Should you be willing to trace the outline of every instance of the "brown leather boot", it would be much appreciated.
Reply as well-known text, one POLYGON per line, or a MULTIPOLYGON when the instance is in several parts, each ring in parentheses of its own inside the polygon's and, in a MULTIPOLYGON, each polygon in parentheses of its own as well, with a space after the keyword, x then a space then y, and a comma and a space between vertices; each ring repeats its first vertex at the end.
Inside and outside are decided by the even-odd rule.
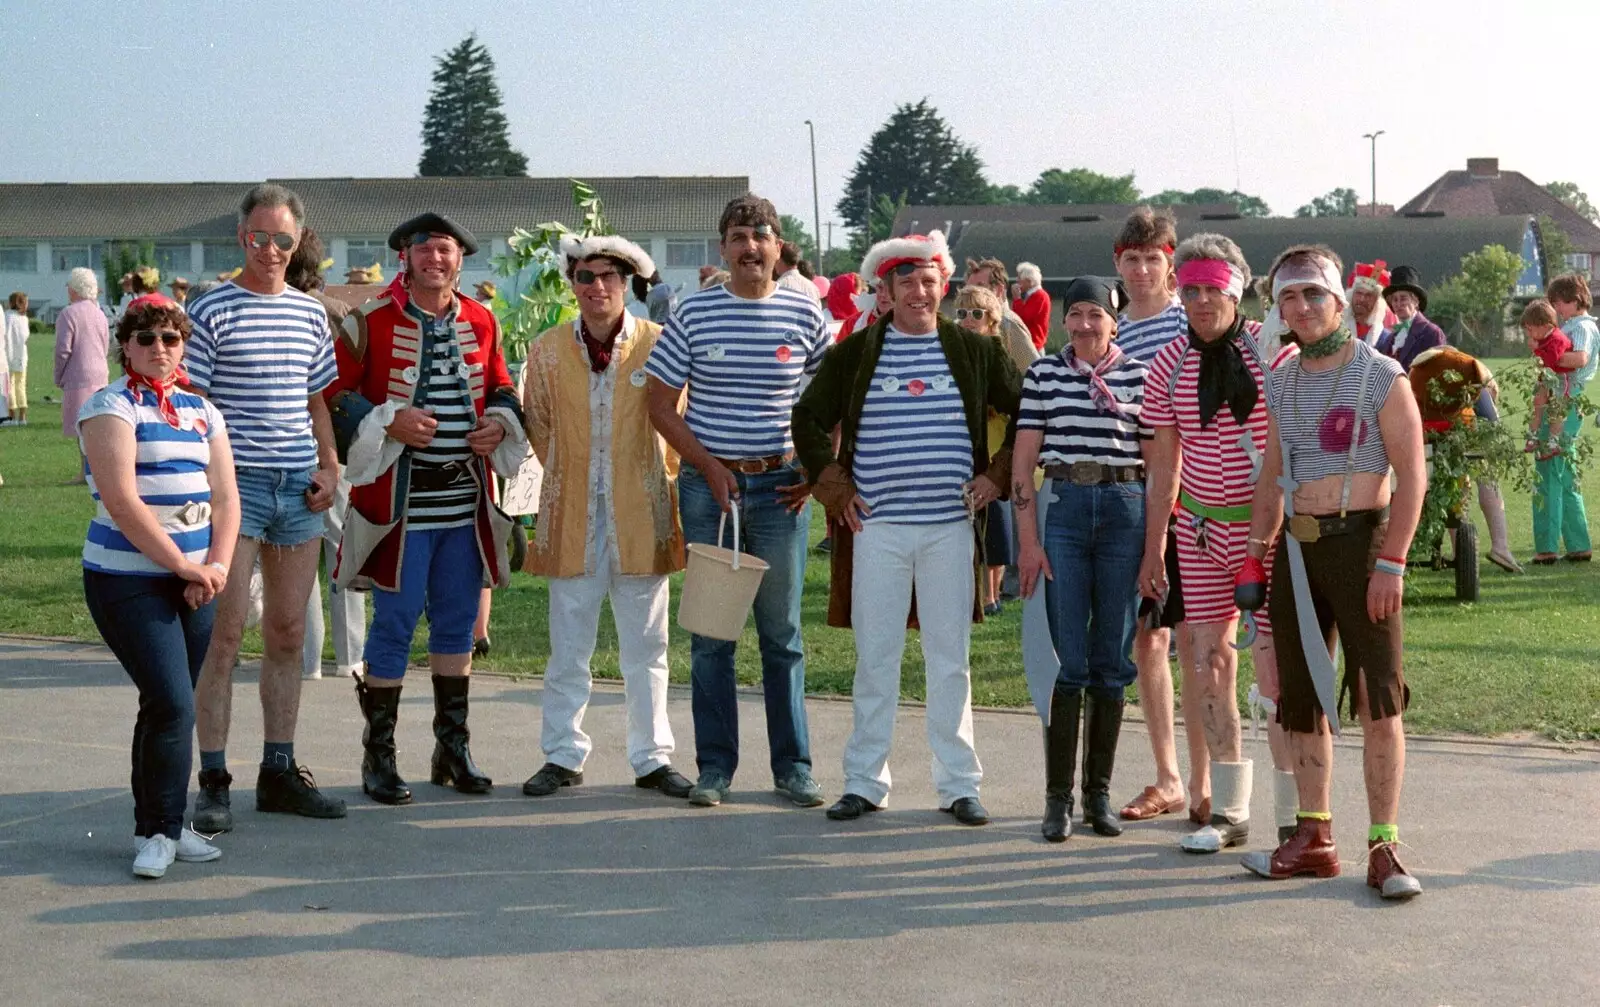
POLYGON ((1303 875, 1310 875, 1320 878, 1337 877, 1340 873, 1340 865, 1332 836, 1332 822, 1326 819, 1299 818, 1295 833, 1269 855, 1263 852, 1247 854, 1240 862, 1249 870, 1263 877, 1280 880, 1303 875))
POLYGON ((1369 840, 1368 869, 1367 884, 1380 892, 1384 899, 1409 899, 1421 893, 1421 883, 1403 867, 1398 860, 1396 843, 1373 840, 1369 840))

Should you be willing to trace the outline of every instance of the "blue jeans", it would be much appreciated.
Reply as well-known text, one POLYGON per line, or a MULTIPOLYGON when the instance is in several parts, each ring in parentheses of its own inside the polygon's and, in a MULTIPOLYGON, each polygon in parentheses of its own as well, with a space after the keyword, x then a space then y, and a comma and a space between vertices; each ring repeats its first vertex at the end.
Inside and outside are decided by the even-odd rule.
POLYGON ((194 688, 210 641, 215 612, 215 601, 192 610, 182 596, 187 582, 175 576, 113 575, 85 569, 83 573, 85 600, 95 626, 138 689, 139 709, 133 732, 131 782, 134 800, 135 835, 141 838, 160 834, 176 840, 181 836, 193 755, 192 739, 195 723, 194 688))
POLYGON ((1143 553, 1145 518, 1145 486, 1138 482, 1079 487, 1063 480, 1050 480, 1044 490, 1055 494, 1047 512, 1043 546, 1054 577, 1045 583, 1047 614, 1060 665, 1058 685, 1070 688, 1125 688, 1136 679, 1136 667, 1131 657, 1139 599, 1137 580, 1143 553))
POLYGON ((240 467, 235 471, 241 514, 239 535, 270 545, 284 547, 297 546, 321 537, 324 530, 324 514, 310 512, 305 495, 310 486, 313 469, 273 469, 257 467, 240 467))
MULTIPOLYGON (((804 658, 800 622, 810 504, 791 514, 777 497, 777 489, 804 479, 794 464, 753 476, 736 473, 742 550, 770 564, 754 600, 753 615, 759 641, 771 766, 775 779, 783 778, 795 765, 811 767, 805 706, 804 658)), ((739 745, 735 663, 736 642, 691 636, 691 679, 697 762, 700 771, 720 770, 731 780, 738 765, 739 745)), ((679 476, 679 506, 686 542, 715 544, 721 512, 701 472, 685 463, 679 476)), ((723 545, 731 547, 731 522, 723 545)))
POLYGON ((406 531, 398 591, 373 590, 373 615, 364 651, 368 671, 374 678, 399 679, 405 675, 417 622, 425 610, 429 620, 429 654, 453 655, 470 654, 483 581, 483 566, 473 525, 454 528, 406 531))

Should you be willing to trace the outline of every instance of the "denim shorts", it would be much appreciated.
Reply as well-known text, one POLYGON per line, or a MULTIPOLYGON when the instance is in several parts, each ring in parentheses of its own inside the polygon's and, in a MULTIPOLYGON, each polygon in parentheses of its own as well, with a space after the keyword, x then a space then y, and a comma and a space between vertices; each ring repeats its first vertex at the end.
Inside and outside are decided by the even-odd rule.
POLYGON ((283 547, 297 546, 321 537, 324 529, 324 516, 309 510, 306 497, 314 470, 273 469, 257 467, 241 467, 236 470, 236 481, 240 503, 240 536, 257 540, 265 544, 283 547))

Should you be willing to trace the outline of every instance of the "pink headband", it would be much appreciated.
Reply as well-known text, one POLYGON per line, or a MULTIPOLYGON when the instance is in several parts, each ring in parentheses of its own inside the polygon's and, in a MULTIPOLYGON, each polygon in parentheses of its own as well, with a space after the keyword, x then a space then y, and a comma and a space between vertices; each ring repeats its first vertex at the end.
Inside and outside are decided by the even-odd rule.
POLYGON ((1176 277, 1179 288, 1194 285, 1215 287, 1238 302, 1242 297, 1244 288, 1244 277, 1236 267, 1226 261, 1215 259, 1190 259, 1177 268, 1176 277))

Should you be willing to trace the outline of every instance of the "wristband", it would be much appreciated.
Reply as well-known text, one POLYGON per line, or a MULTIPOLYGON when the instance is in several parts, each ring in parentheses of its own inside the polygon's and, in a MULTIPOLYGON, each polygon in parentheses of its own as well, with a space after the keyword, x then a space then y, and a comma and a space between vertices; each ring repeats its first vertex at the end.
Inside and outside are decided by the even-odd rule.
POLYGON ((1380 554, 1377 559, 1386 561, 1390 563, 1395 564, 1403 568, 1407 566, 1407 560, 1402 557, 1397 557, 1380 554))
POLYGON ((221 562, 213 561, 206 564, 207 567, 218 569, 226 578, 229 573, 229 567, 221 562))
POLYGON ((1389 559, 1381 557, 1375 561, 1374 572, 1387 574, 1403 578, 1406 573, 1406 565, 1389 559))

